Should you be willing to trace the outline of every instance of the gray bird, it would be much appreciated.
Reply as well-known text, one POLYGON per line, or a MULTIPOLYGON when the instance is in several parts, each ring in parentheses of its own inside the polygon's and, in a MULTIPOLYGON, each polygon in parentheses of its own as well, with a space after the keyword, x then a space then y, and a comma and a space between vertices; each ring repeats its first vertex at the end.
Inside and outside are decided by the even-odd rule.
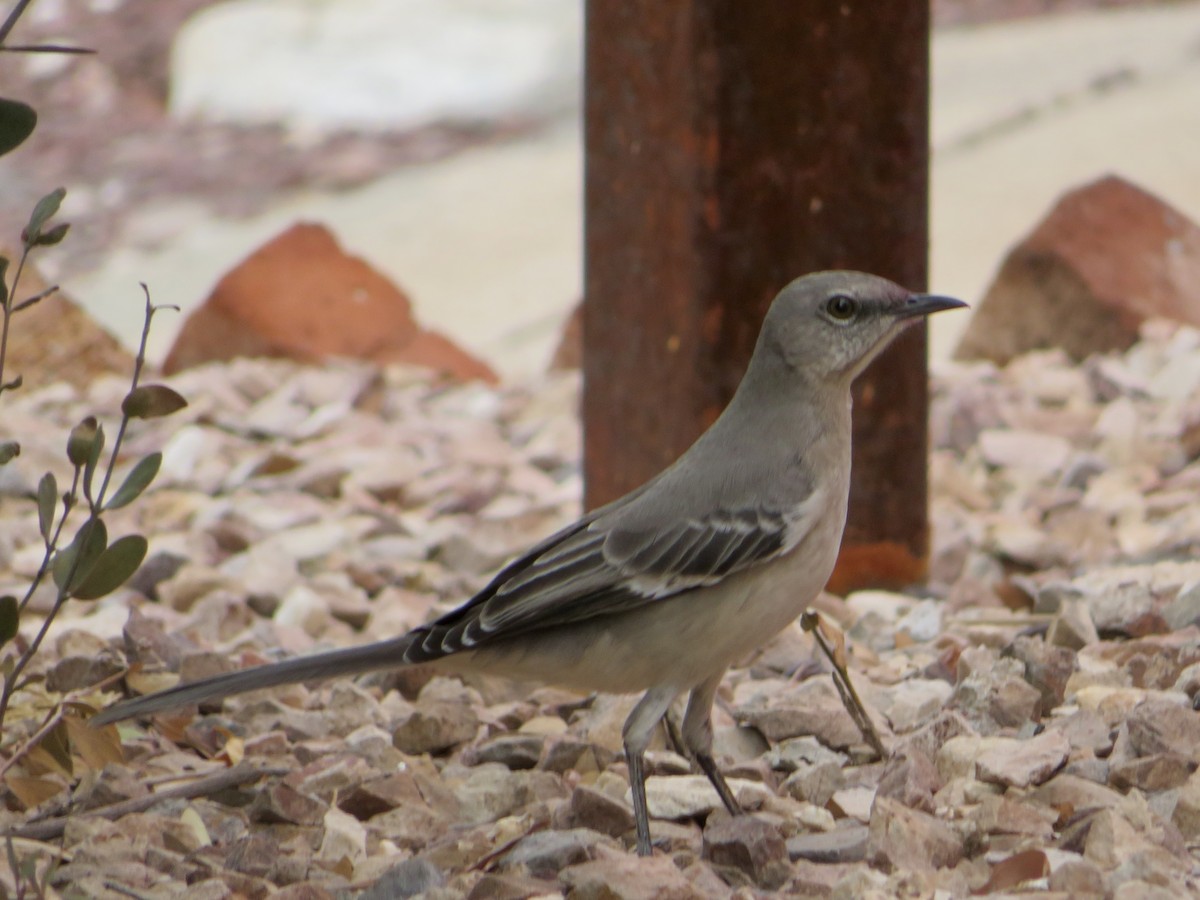
POLYGON ((215 676, 116 704, 91 719, 96 725, 252 690, 422 663, 450 672, 479 671, 586 691, 645 692, 625 722, 623 735, 633 798, 638 854, 651 854, 643 755, 657 726, 677 696, 690 691, 682 726, 682 739, 733 815, 739 806, 712 758, 711 706, 723 674, 731 664, 762 645, 802 613, 825 584, 834 566, 846 518, 851 460, 851 382, 905 327, 934 312, 966 305, 955 299, 910 292, 877 276, 846 271, 814 273, 793 281, 772 301, 746 374, 724 413, 674 464, 638 489, 550 536, 504 567, 486 587, 457 609, 398 638, 215 676))

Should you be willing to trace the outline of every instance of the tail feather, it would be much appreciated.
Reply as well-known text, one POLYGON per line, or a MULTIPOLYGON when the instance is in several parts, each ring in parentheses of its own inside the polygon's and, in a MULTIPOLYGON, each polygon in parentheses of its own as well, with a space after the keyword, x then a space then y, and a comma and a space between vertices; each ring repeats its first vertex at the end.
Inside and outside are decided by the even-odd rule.
POLYGON ((145 696, 117 703, 96 715, 90 720, 93 725, 99 726, 129 718, 260 689, 301 682, 323 680, 405 665, 405 652, 415 639, 410 634, 396 639, 306 656, 223 674, 183 684, 145 696))

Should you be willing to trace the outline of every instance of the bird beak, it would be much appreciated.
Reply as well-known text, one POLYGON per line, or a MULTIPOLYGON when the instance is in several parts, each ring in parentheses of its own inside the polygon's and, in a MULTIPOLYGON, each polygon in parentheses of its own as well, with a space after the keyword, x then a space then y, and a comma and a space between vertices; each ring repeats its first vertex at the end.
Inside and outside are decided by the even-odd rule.
POLYGON ((897 319, 908 319, 927 316, 940 311, 957 308, 965 308, 969 305, 960 300, 945 296, 925 294, 913 294, 908 297, 903 306, 896 310, 895 315, 897 319))

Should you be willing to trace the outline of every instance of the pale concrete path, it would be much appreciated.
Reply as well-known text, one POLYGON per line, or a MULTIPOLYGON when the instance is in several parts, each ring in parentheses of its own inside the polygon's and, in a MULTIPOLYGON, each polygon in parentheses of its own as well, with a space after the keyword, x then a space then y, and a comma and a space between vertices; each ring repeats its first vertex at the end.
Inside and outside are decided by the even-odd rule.
MULTIPOLYGON (((421 321, 455 338, 510 376, 540 371, 556 342, 560 322, 581 294, 581 157, 577 122, 569 117, 533 136, 501 146, 474 149, 435 164, 403 170, 357 190, 338 193, 300 192, 284 197, 258 217, 237 221, 216 219, 197 204, 143 209, 103 268, 65 287, 126 342, 135 340, 141 321, 137 281, 148 281, 157 301, 191 309, 201 302, 221 274, 265 240, 297 220, 322 221, 334 231, 348 250, 366 258, 412 294, 421 321)), ((1114 171, 1157 193, 1194 218, 1200 219, 1200 3, 1099 12, 937 32, 933 49, 932 287, 977 301, 1007 248, 1037 221, 1061 192, 1114 171)), ((937 317, 931 346, 935 359, 949 355, 966 316, 937 317)), ((162 358, 178 325, 164 317, 157 322, 151 357, 162 358)))

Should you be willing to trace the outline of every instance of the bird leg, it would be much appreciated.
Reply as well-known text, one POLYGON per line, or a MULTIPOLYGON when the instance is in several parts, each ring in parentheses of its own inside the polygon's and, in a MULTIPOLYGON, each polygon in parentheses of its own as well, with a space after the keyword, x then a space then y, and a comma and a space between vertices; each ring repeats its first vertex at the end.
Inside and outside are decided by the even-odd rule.
POLYGON ((636 831, 636 848, 638 856, 650 856, 652 852, 647 801, 646 799, 644 754, 655 730, 679 692, 675 687, 659 686, 648 691, 633 709, 623 726, 623 738, 632 794, 636 831))
POLYGON ((729 786, 720 771, 712 755, 712 743, 713 737, 711 713, 714 696, 723 676, 723 670, 691 691, 684 718, 682 737, 688 749, 715 789, 722 802, 731 815, 740 815, 742 810, 729 786))

